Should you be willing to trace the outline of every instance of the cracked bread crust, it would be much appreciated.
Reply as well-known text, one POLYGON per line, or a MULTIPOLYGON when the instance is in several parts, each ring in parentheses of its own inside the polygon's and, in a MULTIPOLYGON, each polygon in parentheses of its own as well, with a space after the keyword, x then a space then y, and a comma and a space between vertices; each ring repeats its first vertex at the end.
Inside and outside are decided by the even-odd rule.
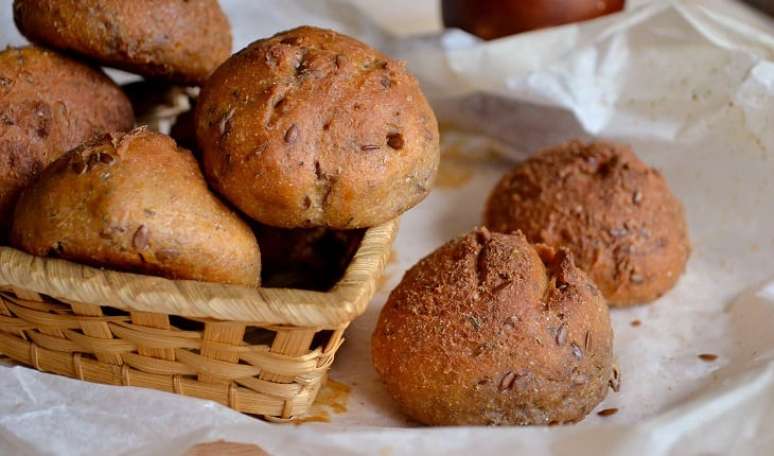
POLYGON ((491 192, 484 215, 484 224, 494 231, 506 233, 520 229, 532 243, 542 243, 571 250, 578 266, 589 274, 612 306, 617 307, 653 301, 671 289, 684 271, 690 252, 690 246, 683 208, 659 172, 640 161, 628 146, 599 142, 587 144, 574 141, 541 152, 519 164, 506 174, 491 192))
POLYGON ((529 245, 522 233, 510 235, 491 233, 485 228, 480 228, 439 248, 408 271, 383 308, 372 339, 373 362, 387 389, 407 415, 422 423, 432 425, 517 425, 567 423, 580 420, 605 397, 612 370, 612 330, 605 301, 593 283, 574 265, 569 251, 529 245))
POLYGON ((108 135, 80 146, 64 155, 45 170, 37 182, 22 194, 16 209, 11 235, 12 245, 33 255, 58 257, 85 264, 161 276, 172 279, 185 279, 255 286, 259 284, 260 257, 257 242, 250 228, 209 191, 196 161, 189 151, 178 148, 170 137, 139 128, 129 133, 108 135))
POLYGON ((324 226, 346 229, 374 226, 394 218, 423 200, 432 186, 439 160, 439 138, 437 121, 417 82, 405 69, 404 65, 353 39, 328 30, 300 27, 254 43, 236 54, 218 69, 202 89, 196 111, 196 133, 208 179, 216 189, 246 214, 263 224, 287 228, 324 226))

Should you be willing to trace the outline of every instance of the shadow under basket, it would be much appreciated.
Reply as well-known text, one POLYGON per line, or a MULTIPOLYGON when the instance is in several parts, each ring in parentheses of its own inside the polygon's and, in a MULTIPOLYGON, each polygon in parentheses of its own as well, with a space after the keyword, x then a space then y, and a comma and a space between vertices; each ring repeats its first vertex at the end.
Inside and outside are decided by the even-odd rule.
POLYGON ((0 353, 39 370, 97 383, 144 387, 215 401, 239 411, 281 422, 305 415, 325 380, 348 323, 365 311, 388 259, 399 222, 395 220, 368 230, 342 279, 328 292, 287 289, 257 288, 190 281, 180 281, 93 268, 58 259, 34 257, 12 248, 0 247, 0 353))

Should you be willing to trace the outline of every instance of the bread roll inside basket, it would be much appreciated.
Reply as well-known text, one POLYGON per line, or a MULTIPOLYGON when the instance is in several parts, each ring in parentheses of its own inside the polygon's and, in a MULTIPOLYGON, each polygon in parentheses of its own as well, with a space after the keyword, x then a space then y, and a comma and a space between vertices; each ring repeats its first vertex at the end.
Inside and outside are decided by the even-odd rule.
POLYGON ((376 289, 377 280, 384 270, 398 226, 397 219, 369 229, 341 280, 328 292, 249 287, 169 279, 93 268, 58 259, 35 257, 12 248, 0 247, 0 353, 39 370, 104 384, 145 387, 219 402, 239 411, 281 421, 304 415, 312 404, 343 341, 343 333, 351 321, 364 312, 376 289))

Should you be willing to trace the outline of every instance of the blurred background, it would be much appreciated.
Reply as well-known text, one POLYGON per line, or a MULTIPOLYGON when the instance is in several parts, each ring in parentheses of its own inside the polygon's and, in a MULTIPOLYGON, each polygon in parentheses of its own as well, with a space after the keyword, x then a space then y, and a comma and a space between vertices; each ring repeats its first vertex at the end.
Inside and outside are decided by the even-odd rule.
MULTIPOLYGON (((443 30, 442 5, 443 0, 339 0, 334 2, 337 9, 344 10, 350 9, 352 16, 361 13, 390 34, 400 37, 435 33, 443 30)), ((552 8, 565 8, 564 3, 574 4, 605 3, 588 0, 464 0, 460 1, 454 0, 446 3, 453 4, 467 4, 482 8, 486 7, 529 4, 533 7, 545 5, 559 5, 552 8)), ((12 45, 21 44, 25 41, 13 26, 12 11, 12 0, 1 0, 0 5, 0 43, 12 45)), ((244 7, 244 0, 220 0, 221 4, 231 17, 239 16, 234 14, 244 7)), ((768 14, 774 15, 774 0, 742 0, 768 14)), ((272 19, 272 5, 280 0, 254 0, 253 4, 261 4, 260 8, 269 24, 272 19)), ((645 3, 658 2, 667 2, 667 0, 629 0, 625 2, 627 8, 634 8, 645 3)), ((695 3, 735 2, 740 0, 703 0, 695 3)), ((317 3, 325 3, 313 0, 300 2, 311 6, 317 3)), ((243 43, 238 38, 235 43, 235 51, 243 43)), ((259 29, 263 26, 262 22, 255 27, 259 29)))

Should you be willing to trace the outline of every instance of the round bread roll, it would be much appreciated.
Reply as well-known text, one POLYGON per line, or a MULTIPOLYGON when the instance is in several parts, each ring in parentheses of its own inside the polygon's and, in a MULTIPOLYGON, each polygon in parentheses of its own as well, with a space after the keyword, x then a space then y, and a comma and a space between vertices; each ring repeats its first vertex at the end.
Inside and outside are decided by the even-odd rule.
POLYGON ((199 84, 205 81, 209 74, 230 55, 232 43, 230 24, 216 0, 14 0, 14 18, 17 26, 23 35, 32 41, 49 47, 77 53, 106 65, 139 74, 149 78, 159 78, 185 84, 199 84))
POLYGON ((439 136, 437 122, 415 79, 405 70, 404 65, 351 38, 326 30, 302 26, 256 42, 233 56, 216 71, 201 90, 196 113, 196 135, 204 157, 204 168, 212 185, 246 214, 264 224, 287 228, 323 226, 344 229, 373 226, 391 219, 417 204, 429 193, 439 162, 439 136))
POLYGON ((450 0, 442 0, 442 13, 444 24, 448 27, 456 27, 488 40, 537 29, 587 20, 623 10, 625 0, 450 0))
POLYGON ((639 160, 627 146, 599 142, 588 144, 571 142, 541 152, 518 165, 499 182, 490 195, 484 215, 485 223, 490 229, 500 232, 522 231, 531 242, 539 242, 571 250, 579 267, 586 271, 599 287, 612 306, 623 306, 652 301, 673 287, 684 270, 691 250, 682 205, 671 192, 662 175, 639 160))
POLYGON ((9 228, 13 207, 20 191, 32 181, 39 172, 63 153, 95 135, 111 131, 131 130, 134 121, 130 103, 118 87, 100 71, 50 51, 34 47, 6 48, 0 55, 0 239, 4 238, 9 228))
POLYGON ((259 284, 260 254, 251 229, 209 191, 196 161, 187 150, 179 149, 169 137, 140 128, 127 134, 107 135, 70 151, 47 168, 36 183, 23 192, 16 209, 11 235, 12 245, 36 256, 53 256, 97 266, 174 278, 255 286, 259 284))
POLYGON ((612 372, 612 352, 613 334, 605 300, 585 274, 576 268, 568 251, 529 245, 522 233, 510 235, 489 232, 485 227, 446 244, 422 260, 408 271, 383 308, 372 339, 372 353, 374 366, 402 410, 411 418, 428 425, 518 425, 568 423, 582 419, 605 397, 612 372))

